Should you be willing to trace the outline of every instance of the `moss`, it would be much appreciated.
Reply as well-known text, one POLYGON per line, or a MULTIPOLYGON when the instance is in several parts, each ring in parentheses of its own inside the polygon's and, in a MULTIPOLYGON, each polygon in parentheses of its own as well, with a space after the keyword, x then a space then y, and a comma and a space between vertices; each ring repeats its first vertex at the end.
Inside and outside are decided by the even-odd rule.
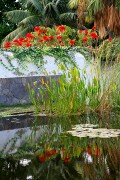
POLYGON ((34 112, 34 107, 30 104, 20 104, 18 105, 3 106, 0 106, 0 117, 15 116, 13 115, 27 113, 34 112))

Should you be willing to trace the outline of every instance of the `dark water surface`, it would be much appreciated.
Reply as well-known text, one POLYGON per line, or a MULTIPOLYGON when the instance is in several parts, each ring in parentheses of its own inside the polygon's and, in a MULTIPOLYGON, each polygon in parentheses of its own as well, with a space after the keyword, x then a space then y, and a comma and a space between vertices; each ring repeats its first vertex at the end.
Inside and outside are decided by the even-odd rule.
MULTIPOLYGON (((120 137, 109 137, 110 133, 109 131, 107 136, 101 138, 99 137, 95 138, 86 136, 87 137, 77 137, 70 134, 66 133, 66 131, 71 131, 74 125, 87 124, 95 125, 97 124, 99 128, 106 128, 106 133, 108 129, 116 129, 116 131, 120 129, 120 112, 106 114, 102 117, 94 114, 90 116, 86 115, 78 117, 72 116, 68 117, 56 118, 39 117, 35 119, 33 115, 29 114, 18 116, 3 118, 0 119, 0 180, 25 180, 29 179, 36 180, 99 180, 120 180, 120 137), (32 127, 34 123, 34 129, 32 127)), ((80 129, 76 132, 82 134, 80 129)))

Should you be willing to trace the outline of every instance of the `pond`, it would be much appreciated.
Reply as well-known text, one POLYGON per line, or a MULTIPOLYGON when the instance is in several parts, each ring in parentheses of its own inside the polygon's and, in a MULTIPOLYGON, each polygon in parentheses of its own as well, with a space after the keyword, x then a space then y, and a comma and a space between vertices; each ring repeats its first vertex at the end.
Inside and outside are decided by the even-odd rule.
POLYGON ((12 180, 24 180, 28 179, 39 180, 54 180, 58 179, 63 180, 81 180, 79 179, 88 180, 97 180, 101 179, 108 180, 119 180, 120 178, 120 112, 114 112, 116 113, 111 112, 107 113, 102 116, 96 114, 76 116, 66 116, 57 118, 55 117, 34 117, 34 115, 31 111, 30 113, 16 114, 13 116, 2 117, 0 120, 0 166, 1 171, 0 176, 1 180, 7 179, 12 180))

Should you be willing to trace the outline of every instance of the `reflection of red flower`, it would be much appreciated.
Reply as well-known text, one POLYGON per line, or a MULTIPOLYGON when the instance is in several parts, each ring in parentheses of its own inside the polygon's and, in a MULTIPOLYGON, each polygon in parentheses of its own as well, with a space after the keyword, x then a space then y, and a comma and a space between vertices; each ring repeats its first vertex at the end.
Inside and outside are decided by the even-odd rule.
POLYGON ((96 32, 93 32, 89 35, 93 38, 91 39, 98 39, 98 34, 97 36, 96 32))
POLYGON ((88 41, 88 37, 85 37, 81 40, 84 42, 88 41))
POLYGON ((47 158, 48 157, 52 155, 52 152, 51 151, 47 151, 46 154, 47 158))
POLYGON ((96 30, 96 26, 94 26, 93 25, 92 30, 96 30))
POLYGON ((111 41, 113 39, 110 37, 109 36, 108 41, 111 41))
POLYGON ((51 150, 51 153, 55 155, 56 154, 57 154, 59 153, 55 150, 51 150))
POLYGON ((69 157, 68 158, 67 156, 63 159, 64 163, 69 163, 70 161, 69 157))
POLYGON ((90 155, 92 155, 92 149, 89 145, 86 149, 87 153, 90 155))
POLYGON ((11 47, 11 42, 6 42, 5 47, 7 49, 11 47))
POLYGON ((39 160, 42 162, 44 162, 46 160, 46 156, 42 155, 44 156, 39 156, 39 160))
POLYGON ((100 155, 100 149, 98 148, 97 147, 94 151, 95 154, 98 158, 100 155))
POLYGON ((75 40, 71 40, 69 41, 71 46, 75 44, 75 40))

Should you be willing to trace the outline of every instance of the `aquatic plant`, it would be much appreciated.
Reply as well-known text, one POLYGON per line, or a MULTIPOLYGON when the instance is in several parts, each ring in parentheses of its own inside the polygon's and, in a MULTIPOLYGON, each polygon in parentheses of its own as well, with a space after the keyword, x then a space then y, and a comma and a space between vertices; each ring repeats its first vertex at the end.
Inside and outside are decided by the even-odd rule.
POLYGON ((67 70, 64 65, 61 65, 61 70, 63 71, 63 75, 56 81, 51 79, 50 82, 45 82, 43 78, 41 81, 42 86, 39 87, 37 93, 35 93, 34 89, 29 88, 30 96, 33 103, 38 112, 43 112, 47 114, 61 115, 70 114, 80 114, 84 112, 93 111, 97 112, 101 114, 101 113, 109 111, 114 107, 120 107, 119 92, 120 94, 119 77, 119 72, 120 74, 119 68, 115 68, 120 66, 119 62, 116 66, 116 64, 111 67, 113 69, 108 71, 107 73, 106 66, 103 69, 101 73, 100 69, 100 65, 93 66, 93 69, 91 69, 91 73, 92 79, 90 80, 87 76, 86 70, 84 69, 81 74, 78 68, 76 67, 71 68, 67 70))

